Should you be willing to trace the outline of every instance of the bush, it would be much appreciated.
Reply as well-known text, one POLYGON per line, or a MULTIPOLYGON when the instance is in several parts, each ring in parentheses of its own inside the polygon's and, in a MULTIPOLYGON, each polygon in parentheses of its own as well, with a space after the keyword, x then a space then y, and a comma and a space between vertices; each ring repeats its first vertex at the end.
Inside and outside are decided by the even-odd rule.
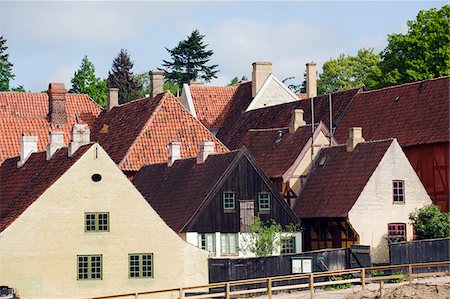
POLYGON ((409 218, 412 222, 415 231, 416 239, 420 240, 423 239, 429 239, 450 237, 450 214, 448 213, 441 212, 438 206, 431 204, 420 209, 410 214, 409 218))

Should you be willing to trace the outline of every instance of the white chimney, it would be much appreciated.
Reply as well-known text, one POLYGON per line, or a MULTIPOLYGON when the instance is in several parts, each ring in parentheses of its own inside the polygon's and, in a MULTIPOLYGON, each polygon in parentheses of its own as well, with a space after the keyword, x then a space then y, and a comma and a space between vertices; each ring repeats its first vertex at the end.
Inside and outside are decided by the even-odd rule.
POLYGON ((149 71, 150 83, 150 95, 151 99, 153 99, 159 94, 163 92, 164 76, 164 71, 153 70, 155 71, 149 71))
POLYGON ((312 62, 310 62, 306 64, 306 90, 307 98, 309 98, 317 96, 317 76, 316 74, 317 70, 316 63, 312 62))
POLYGON ((272 62, 255 62, 251 65, 253 66, 252 77, 252 97, 254 98, 259 91, 262 86, 272 72, 272 62))
POLYGON ((358 143, 361 143, 365 141, 365 140, 362 136, 362 127, 351 127, 353 128, 349 128, 349 136, 347 140, 347 150, 348 152, 352 152, 358 143))
POLYGON ((215 152, 215 146, 214 142, 210 141, 203 141, 201 144, 201 149, 197 156, 197 164, 203 164, 206 160, 208 156, 208 155, 216 153, 215 152))
POLYGON ((47 145, 46 152, 46 160, 50 160, 56 151, 61 148, 64 147, 64 136, 63 132, 57 131, 53 132, 49 132, 49 144, 47 145))
POLYGON ((109 88, 108 91, 108 100, 106 110, 108 112, 112 110, 115 107, 119 105, 119 89, 117 88, 109 88))
POLYGON ((17 163, 18 168, 23 166, 32 153, 36 153, 37 151, 37 147, 38 137, 36 136, 21 136, 20 139, 20 159, 17 163))
POLYGON ((71 141, 69 144, 68 152, 68 156, 70 157, 82 146, 90 143, 90 130, 88 125, 86 124, 74 124, 72 128, 72 136, 71 141))
POLYGON ((298 127, 304 126, 306 125, 306 121, 304 119, 304 110, 302 109, 295 109, 292 111, 291 120, 291 121, 289 125, 289 133, 292 134, 298 129, 298 127))
POLYGON ((181 143, 177 141, 171 141, 173 142, 169 143, 169 152, 168 163, 168 167, 171 167, 175 161, 181 159, 181 153, 180 149, 181 147, 181 143))

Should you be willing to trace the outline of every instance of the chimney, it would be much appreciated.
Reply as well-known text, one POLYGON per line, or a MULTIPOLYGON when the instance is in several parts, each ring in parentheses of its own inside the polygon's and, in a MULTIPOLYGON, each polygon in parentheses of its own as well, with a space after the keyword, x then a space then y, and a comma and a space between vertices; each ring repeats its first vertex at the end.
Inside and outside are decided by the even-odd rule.
POLYGON ((37 147, 38 137, 36 136, 21 136, 20 139, 20 159, 17 163, 17 167, 19 168, 23 166, 32 153, 36 153, 37 151, 37 147))
POLYGON ((69 157, 73 156, 74 153, 82 146, 90 143, 90 130, 87 124, 74 124, 72 128, 72 136, 70 144, 69 142, 68 155, 69 157))
POLYGON ((306 64, 306 92, 307 98, 309 98, 317 96, 317 79, 316 74, 317 70, 316 63, 312 62, 310 62, 306 64))
POLYGON ((254 98, 266 80, 272 72, 272 63, 270 62, 255 62, 251 65, 253 66, 252 77, 252 97, 254 98))
POLYGON ((362 136, 362 127, 351 127, 353 128, 349 128, 349 136, 347 140, 347 150, 348 152, 352 152, 358 143, 361 143, 365 141, 365 140, 362 136))
POLYGON ((49 144, 47 145, 46 152, 46 160, 50 160, 55 152, 59 149, 63 147, 64 147, 64 136, 63 132, 57 131, 53 132, 49 132, 49 144))
POLYGON ((55 125, 63 124, 67 124, 66 101, 66 97, 67 91, 63 83, 50 83, 47 91, 49 100, 49 114, 51 123, 55 125))
POLYGON ((289 133, 292 134, 298 129, 298 127, 304 126, 306 125, 306 121, 304 119, 304 110, 302 109, 295 109, 292 111, 291 120, 291 121, 289 125, 289 133))
POLYGON ((181 153, 180 151, 181 143, 177 141, 171 141, 173 142, 169 143, 169 152, 168 163, 168 167, 171 167, 175 161, 181 159, 181 153))
POLYGON ((153 99, 159 94, 163 92, 164 76, 164 71, 155 70, 149 72, 150 82, 150 95, 151 99, 153 99))
POLYGON ((108 101, 106 109, 107 112, 111 111, 114 107, 119 105, 119 89, 117 88, 109 88, 108 91, 108 101))
POLYGON ((206 160, 209 154, 214 154, 215 150, 215 146, 214 142, 210 141, 203 141, 201 144, 201 149, 197 156, 197 164, 203 164, 206 160))

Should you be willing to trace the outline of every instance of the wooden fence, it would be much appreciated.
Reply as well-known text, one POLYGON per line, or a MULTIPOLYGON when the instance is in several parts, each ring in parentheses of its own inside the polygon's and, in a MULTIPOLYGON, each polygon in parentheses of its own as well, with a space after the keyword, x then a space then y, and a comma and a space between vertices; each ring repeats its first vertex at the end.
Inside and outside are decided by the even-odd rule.
POLYGON ((394 243, 390 244, 390 264, 396 265, 401 264, 409 264, 421 262, 437 262, 450 260, 450 238, 442 238, 440 239, 419 240, 415 241, 394 243))
POLYGON ((450 268, 450 261, 441 262, 414 264, 385 266, 353 269, 305 274, 301 274, 284 276, 227 282, 163 290, 123 294, 90 298, 94 299, 125 298, 142 298, 146 295, 170 295, 174 298, 187 299, 220 298, 237 298, 241 295, 254 294, 267 294, 269 299, 273 299, 273 294, 278 292, 290 290, 309 290, 312 299, 314 296, 315 288, 320 287, 350 283, 355 284, 361 284, 363 290, 365 289, 366 283, 382 281, 387 281, 393 279, 403 279, 407 280, 411 283, 414 278, 430 276, 448 276, 450 268), (422 273, 418 270, 425 268, 441 267, 445 267, 445 271, 429 273, 422 273), (241 289, 241 287, 246 285, 260 285, 256 288, 241 289), (316 281, 324 277, 329 279, 326 281, 316 281), (234 289, 239 286, 239 290, 234 289))

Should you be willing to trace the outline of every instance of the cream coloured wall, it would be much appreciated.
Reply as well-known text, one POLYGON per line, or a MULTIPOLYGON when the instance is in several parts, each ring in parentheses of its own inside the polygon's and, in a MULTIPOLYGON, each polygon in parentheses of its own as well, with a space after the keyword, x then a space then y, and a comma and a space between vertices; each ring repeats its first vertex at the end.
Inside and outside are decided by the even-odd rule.
POLYGON ((407 224, 407 239, 411 240, 413 235, 412 230, 412 226, 409 220, 409 214, 415 210, 432 202, 404 153, 395 139, 389 148, 356 202, 348 214, 349 221, 360 237, 360 244, 371 246, 372 263, 382 263, 389 262, 389 252, 386 239, 388 227, 388 223, 398 222, 407 224), (393 193, 392 180, 405 180, 405 204, 393 204, 393 193))
POLYGON ((94 296, 178 287, 189 285, 204 284, 208 282, 207 252, 185 242, 172 231, 149 205, 99 145, 95 144, 57 181, 31 206, 0 234, 0 284, 18 288, 21 299, 34 298, 86 298, 94 296), (77 255, 101 254, 103 258, 103 279, 97 281, 77 280, 77 255), (154 277, 145 279, 129 279, 128 253, 153 253, 154 265, 154 277), (84 227, 84 212, 110 212, 110 232, 94 233, 86 233, 84 227), (102 174, 102 180, 96 183, 90 179, 93 173, 102 174), (94 157, 98 149, 98 158, 94 157))

